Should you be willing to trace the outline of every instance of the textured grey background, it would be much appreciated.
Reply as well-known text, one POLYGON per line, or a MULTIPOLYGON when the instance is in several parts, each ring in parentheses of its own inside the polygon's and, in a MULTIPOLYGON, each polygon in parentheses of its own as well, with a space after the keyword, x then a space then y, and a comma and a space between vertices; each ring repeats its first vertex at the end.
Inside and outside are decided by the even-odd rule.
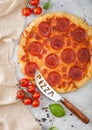
MULTIPOLYGON (((73 115, 71 117, 71 112, 69 112, 64 106, 64 108, 66 112, 66 116, 65 116, 62 118, 57 118, 52 115, 49 111, 42 110, 42 107, 47 107, 50 103, 54 103, 45 97, 46 96, 41 95, 41 106, 38 108, 27 107, 29 108, 29 109, 32 113, 38 120, 39 124, 41 124, 43 129, 44 130, 48 130, 49 127, 53 126, 53 125, 58 127, 59 130, 92 130, 92 78, 88 83, 78 90, 71 93, 65 94, 63 94, 63 96, 70 100, 73 104, 82 110, 90 119, 90 123, 86 125, 84 124, 73 115), (48 118, 47 119, 47 114, 50 114, 50 117, 48 118), (43 121, 42 118, 46 118, 46 121, 43 121)), ((78 16, 82 18, 84 21, 85 19, 87 23, 92 26, 92 0, 50 0, 51 2, 51 7, 49 10, 45 11, 43 11, 43 13, 59 11, 62 11, 77 15, 78 16)), ((18 77, 19 78, 23 77, 22 73, 21 73, 17 63, 17 59, 16 55, 13 56, 14 60, 15 64, 16 64, 16 68, 18 77)), ((34 19, 40 16, 37 16, 32 15, 26 19, 26 24, 25 26, 29 23, 34 19)), ((44 3, 48 0, 41 0, 41 7, 44 3)), ((17 50, 18 46, 16 44, 16 47, 14 53, 15 54, 17 54, 17 50)))

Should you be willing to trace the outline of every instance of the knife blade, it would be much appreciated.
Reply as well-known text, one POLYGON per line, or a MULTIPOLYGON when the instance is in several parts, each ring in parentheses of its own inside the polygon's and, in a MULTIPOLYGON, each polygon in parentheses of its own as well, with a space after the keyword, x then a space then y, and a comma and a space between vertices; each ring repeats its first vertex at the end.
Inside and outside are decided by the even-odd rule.
POLYGON ((38 69, 36 69, 34 77, 35 79, 36 84, 40 91, 47 97, 51 100, 54 101, 59 101, 69 109, 74 115, 84 123, 86 124, 89 123, 89 118, 82 112, 69 101, 65 98, 58 94, 46 81, 38 69))

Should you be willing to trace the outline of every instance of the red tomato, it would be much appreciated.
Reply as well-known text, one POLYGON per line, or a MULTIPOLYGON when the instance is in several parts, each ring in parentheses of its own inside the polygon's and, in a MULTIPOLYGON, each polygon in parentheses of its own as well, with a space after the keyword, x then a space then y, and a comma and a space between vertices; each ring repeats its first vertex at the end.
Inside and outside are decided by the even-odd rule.
POLYGON ((27 78, 23 78, 19 80, 19 85, 23 87, 28 87, 29 83, 29 80, 27 78))
POLYGON ((38 15, 42 13, 42 8, 39 6, 38 6, 34 8, 33 11, 34 14, 38 15))
POLYGON ((30 5, 35 6, 37 6, 38 5, 40 1, 38 0, 30 0, 29 4, 30 2, 30 5))
POLYGON ((25 92, 22 90, 18 90, 17 93, 17 98, 22 99, 25 97, 25 92))
POLYGON ((24 16, 28 16, 32 13, 32 9, 28 7, 22 9, 22 13, 24 16))
POLYGON ((30 105, 32 103, 32 99, 30 97, 26 97, 23 101, 24 104, 26 105, 30 105))
POLYGON ((33 108, 34 107, 38 107, 40 105, 40 101, 36 99, 35 98, 33 102, 32 103, 33 108))
POLYGON ((36 99, 40 98, 40 93, 37 91, 35 91, 32 96, 35 100, 36 99))
POLYGON ((36 87, 34 84, 30 84, 28 87, 27 91, 30 93, 34 92, 36 87))

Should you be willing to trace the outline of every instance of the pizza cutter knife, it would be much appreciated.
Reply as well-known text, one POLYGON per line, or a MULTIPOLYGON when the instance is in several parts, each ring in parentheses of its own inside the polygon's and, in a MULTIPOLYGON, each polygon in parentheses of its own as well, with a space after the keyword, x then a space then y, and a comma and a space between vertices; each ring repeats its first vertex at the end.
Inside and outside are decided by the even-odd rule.
POLYGON ((37 69, 36 68, 35 75, 35 81, 37 86, 41 92, 51 100, 55 101, 59 101, 65 106, 78 118, 84 123, 87 124, 89 121, 88 117, 77 108, 65 98, 60 95, 55 91, 54 90, 46 81, 43 77, 39 70, 37 69))

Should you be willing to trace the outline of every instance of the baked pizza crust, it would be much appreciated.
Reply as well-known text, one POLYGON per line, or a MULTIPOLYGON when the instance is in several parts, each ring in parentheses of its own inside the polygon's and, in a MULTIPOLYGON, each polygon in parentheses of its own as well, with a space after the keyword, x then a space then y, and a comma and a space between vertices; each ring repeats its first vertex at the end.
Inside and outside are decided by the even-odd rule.
MULTIPOLYGON (((92 76, 92 27, 91 27, 85 22, 80 18, 74 15, 64 12, 56 12, 52 13, 48 13, 41 16, 34 20, 26 27, 21 36, 18 49, 18 60, 22 73, 28 78, 32 81, 34 82, 34 78, 33 77, 29 77, 25 74, 24 69, 26 64, 27 63, 22 60, 21 59, 22 56, 26 54, 25 53, 23 47, 24 46, 26 45, 26 40, 29 35, 31 29, 32 30, 34 28, 38 28, 36 27, 40 24, 38 23, 45 21, 50 18, 55 17, 53 18, 58 17, 65 17, 67 18, 72 22, 86 30, 87 33, 90 38, 90 46, 89 50, 91 55, 90 63, 87 66, 87 73, 85 77, 84 77, 79 81, 74 81, 74 84, 71 84, 71 85, 67 87, 63 87, 63 85, 61 88, 57 86, 54 87, 55 91, 57 91, 59 93, 64 93, 71 92, 83 86, 92 76), (75 83, 75 87, 74 85, 75 83)), ((41 66, 40 69, 41 73, 44 67, 44 61, 40 60, 35 57, 34 58, 30 60, 35 61, 40 64, 38 65, 41 66)), ((50 71, 50 69, 45 66, 45 68, 49 69, 47 70, 50 71)), ((44 77, 45 79, 47 75, 43 75, 44 77)), ((51 51, 54 53, 53 48, 51 51)))

